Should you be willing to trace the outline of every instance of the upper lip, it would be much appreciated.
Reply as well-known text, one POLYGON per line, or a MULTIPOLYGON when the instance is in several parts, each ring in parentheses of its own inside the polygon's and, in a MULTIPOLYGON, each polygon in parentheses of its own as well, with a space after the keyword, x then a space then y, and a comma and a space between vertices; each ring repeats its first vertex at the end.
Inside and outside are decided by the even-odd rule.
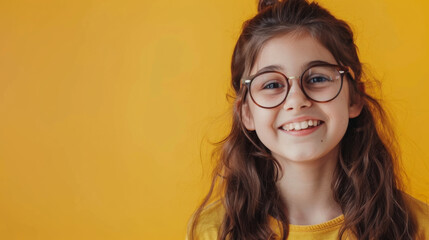
POLYGON ((323 121, 315 117, 307 116, 301 116, 303 117, 298 117, 288 121, 280 125, 279 128, 281 128, 286 125, 290 123, 299 122, 311 120, 318 120, 323 122, 323 121))

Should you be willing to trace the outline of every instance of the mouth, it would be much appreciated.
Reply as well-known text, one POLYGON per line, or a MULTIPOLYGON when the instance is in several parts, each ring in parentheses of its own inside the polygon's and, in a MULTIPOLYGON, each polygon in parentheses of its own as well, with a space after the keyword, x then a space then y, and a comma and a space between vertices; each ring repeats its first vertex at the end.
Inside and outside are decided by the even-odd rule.
POLYGON ((324 124, 324 122, 320 120, 310 119, 311 120, 307 120, 298 122, 294 122, 288 123, 278 128, 287 131, 300 131, 317 127, 323 124, 324 124))

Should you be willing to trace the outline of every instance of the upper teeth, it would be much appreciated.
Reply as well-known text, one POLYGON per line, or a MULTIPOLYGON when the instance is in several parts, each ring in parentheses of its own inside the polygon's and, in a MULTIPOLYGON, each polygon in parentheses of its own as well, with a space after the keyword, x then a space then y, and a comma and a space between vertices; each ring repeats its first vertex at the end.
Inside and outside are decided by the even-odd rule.
POLYGON ((287 131, 295 130, 299 130, 306 129, 310 126, 317 126, 321 124, 321 121, 319 120, 305 120, 307 121, 297 122, 289 123, 282 126, 283 129, 287 131))

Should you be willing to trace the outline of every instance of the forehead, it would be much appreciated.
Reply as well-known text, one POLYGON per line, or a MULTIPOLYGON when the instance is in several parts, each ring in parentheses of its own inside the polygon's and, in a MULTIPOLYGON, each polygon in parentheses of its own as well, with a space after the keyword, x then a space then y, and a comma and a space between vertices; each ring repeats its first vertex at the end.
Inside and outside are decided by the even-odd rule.
POLYGON ((251 71, 251 75, 256 73, 260 69, 272 65, 279 65, 285 74, 291 76, 299 75, 308 63, 314 61, 324 61, 333 64, 337 64, 333 56, 328 49, 327 49, 316 39, 306 32, 302 33, 288 33, 272 38, 265 43, 258 54, 255 62, 251 71))

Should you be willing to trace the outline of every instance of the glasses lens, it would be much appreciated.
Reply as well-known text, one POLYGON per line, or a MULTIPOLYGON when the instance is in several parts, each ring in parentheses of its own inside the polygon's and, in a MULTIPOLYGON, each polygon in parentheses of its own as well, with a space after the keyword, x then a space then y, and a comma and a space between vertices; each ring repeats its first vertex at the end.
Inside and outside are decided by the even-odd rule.
POLYGON ((260 75, 253 79, 250 90, 250 93, 254 101, 259 105, 263 107, 272 107, 276 106, 282 102, 286 96, 288 87, 287 80, 282 74, 271 72, 267 72, 269 73, 264 73, 260 75))
POLYGON ((303 75, 301 80, 302 82, 302 87, 305 92, 307 96, 315 101, 329 101, 336 97, 341 89, 342 83, 341 75, 335 66, 316 66, 307 70, 303 75))

